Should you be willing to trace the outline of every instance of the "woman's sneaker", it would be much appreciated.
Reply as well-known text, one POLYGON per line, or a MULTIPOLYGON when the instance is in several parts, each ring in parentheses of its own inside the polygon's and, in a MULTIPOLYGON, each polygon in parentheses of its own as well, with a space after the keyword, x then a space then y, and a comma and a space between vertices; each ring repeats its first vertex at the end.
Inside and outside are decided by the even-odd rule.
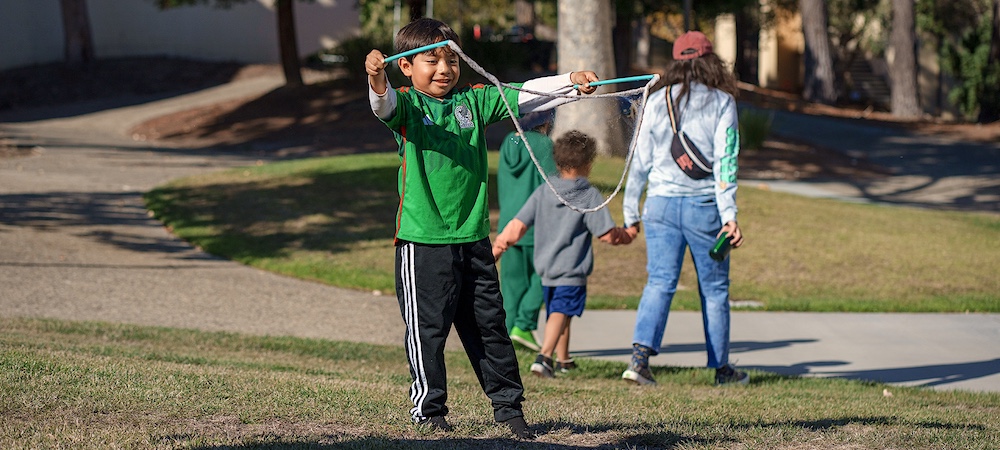
POLYGON ((555 366, 555 371, 562 373, 567 373, 572 370, 576 370, 577 366, 574 361, 571 359, 567 361, 556 361, 555 366))
POLYGON ((509 335, 511 341, 533 351, 540 351, 540 346, 531 331, 523 330, 515 326, 512 329, 509 335))
POLYGON ((728 364, 716 369, 715 382, 716 385, 736 384, 748 384, 749 380, 749 376, 747 373, 737 370, 728 364))
POLYGON ((638 367, 630 365, 628 369, 622 373, 622 379, 624 380, 639 385, 655 385, 656 382, 651 373, 648 366, 638 367))
POLYGON ((533 374, 539 377, 546 378, 554 378, 554 371, 552 365, 552 358, 539 354, 536 358, 535 362, 531 365, 530 369, 533 374))

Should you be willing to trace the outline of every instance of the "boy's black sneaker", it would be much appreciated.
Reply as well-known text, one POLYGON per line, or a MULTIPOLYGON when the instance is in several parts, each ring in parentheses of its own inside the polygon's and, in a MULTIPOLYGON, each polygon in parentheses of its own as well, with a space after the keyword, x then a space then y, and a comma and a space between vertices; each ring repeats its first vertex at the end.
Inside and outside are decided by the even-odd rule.
POLYGON ((453 431, 453 427, 448 423, 444 416, 432 416, 419 423, 422 425, 429 427, 434 430, 438 431, 449 432, 453 431))
POLYGON ((566 373, 577 368, 577 366, 574 361, 571 359, 567 361, 557 361, 555 364, 555 371, 562 373, 566 373))
POLYGON ((739 384, 748 384, 749 380, 749 376, 747 373, 737 370, 728 364, 716 369, 715 381, 716 385, 739 384))
POLYGON ((511 431, 517 439, 526 440, 533 440, 537 436, 529 429, 522 415, 506 420, 504 423, 509 427, 511 431))
POLYGON ((539 354, 536 358, 535 362, 531 365, 530 369, 533 374, 539 377, 548 378, 554 378, 554 371, 552 365, 552 358, 539 354))

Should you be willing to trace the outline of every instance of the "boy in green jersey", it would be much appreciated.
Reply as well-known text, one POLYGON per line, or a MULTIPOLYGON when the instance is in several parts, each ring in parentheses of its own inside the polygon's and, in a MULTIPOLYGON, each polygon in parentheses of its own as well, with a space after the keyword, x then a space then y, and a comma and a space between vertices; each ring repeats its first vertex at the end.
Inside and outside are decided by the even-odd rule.
MULTIPOLYGON (((451 326, 455 327, 481 385, 493 405, 495 421, 506 423, 518 438, 532 438, 522 413, 523 388, 513 347, 507 332, 497 273, 489 237, 490 227, 487 194, 486 126, 510 117, 503 101, 505 97, 515 115, 547 109, 572 100, 568 98, 540 96, 508 88, 478 85, 455 89, 460 75, 459 56, 446 46, 396 60, 402 73, 409 78, 413 86, 391 89, 385 74, 385 55, 377 49, 370 52, 365 61, 372 111, 394 132, 401 161, 397 180, 400 200, 396 218, 396 292, 406 329, 405 347, 413 381, 410 388, 412 421, 445 431, 453 429, 444 418, 448 412, 444 348, 451 326)), ((445 40, 459 41, 457 34, 443 22, 423 17, 401 28, 394 41, 397 54, 445 40)), ((523 89, 572 95, 595 92, 596 88, 588 84, 598 79, 595 73, 587 71, 534 79, 524 83, 523 89)))

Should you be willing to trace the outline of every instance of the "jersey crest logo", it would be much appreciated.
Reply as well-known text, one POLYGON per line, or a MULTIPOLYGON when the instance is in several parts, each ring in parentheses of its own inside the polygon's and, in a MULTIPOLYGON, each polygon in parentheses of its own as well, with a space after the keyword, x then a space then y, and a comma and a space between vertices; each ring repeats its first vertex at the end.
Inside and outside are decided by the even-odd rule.
POLYGON ((474 127, 472 114, 468 107, 464 105, 459 105, 455 110, 454 114, 456 119, 459 124, 460 128, 465 129, 474 127))

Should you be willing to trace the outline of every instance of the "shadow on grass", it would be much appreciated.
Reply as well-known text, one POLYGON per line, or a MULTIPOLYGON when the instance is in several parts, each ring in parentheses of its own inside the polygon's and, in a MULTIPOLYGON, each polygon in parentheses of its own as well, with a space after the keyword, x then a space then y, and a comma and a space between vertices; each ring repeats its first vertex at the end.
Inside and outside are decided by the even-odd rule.
POLYGON ((919 386, 930 387, 949 384, 991 376, 1000 373, 1000 358, 995 359, 962 363, 928 365, 879 369, 855 370, 816 370, 816 368, 845 365, 850 363, 842 361, 812 361, 786 366, 748 366, 759 370, 787 375, 798 376, 810 374, 826 377, 864 380, 885 383, 913 383, 922 382, 919 386))
POLYGON ((976 424, 949 424, 938 422, 921 422, 913 423, 902 420, 896 417, 887 416, 859 417, 852 417, 823 419, 808 421, 794 421, 774 423, 766 426, 792 426, 806 429, 810 431, 825 431, 850 425, 881 426, 913 426, 921 428, 934 429, 955 429, 981 431, 986 431, 984 426, 976 424))
MULTIPOLYGON (((788 347, 799 344, 806 344, 816 342, 816 339, 789 339, 791 340, 766 341, 735 341, 730 343, 730 352, 737 353, 777 349, 788 347)), ((632 348, 618 348, 612 349, 580 350, 571 352, 574 356, 587 357, 602 357, 632 355, 632 348)), ((692 343, 690 344, 672 344, 664 346, 661 350, 661 354, 674 353, 705 352, 705 344, 701 343, 692 343)))
MULTIPOLYGON (((738 441, 734 438, 712 438, 700 436, 687 436, 669 432, 646 432, 628 433, 635 428, 635 424, 614 423, 592 426, 586 426, 560 421, 538 423, 531 428, 538 433, 540 441, 520 441, 508 438, 491 438, 483 439, 442 437, 438 438, 394 439, 378 437, 363 437, 352 439, 344 439, 337 436, 320 436, 315 439, 302 439, 282 440, 234 445, 214 445, 191 447, 203 450, 234 449, 355 449, 385 448, 404 449, 505 449, 509 448, 528 449, 595 449, 648 448, 669 449, 732 444, 738 441), (545 430, 552 430, 565 440, 562 430, 566 430, 573 435, 595 434, 587 444, 568 444, 547 442, 545 430), (608 432, 628 435, 624 438, 600 443, 602 439, 597 434, 608 432)), ((935 422, 910 422, 887 416, 877 416, 867 417, 828 418, 806 421, 790 421, 740 425, 735 428, 799 428, 812 432, 826 432, 853 425, 886 427, 901 426, 929 429, 966 430, 981 432, 987 430, 982 425, 950 424, 935 422)), ((178 441, 189 440, 196 437, 188 435, 166 436, 165 440, 178 441)), ((257 439, 266 440, 263 436, 257 439)))
POLYGON ((155 189, 146 196, 150 209, 157 212, 159 218, 182 236, 210 253, 235 259, 280 257, 292 250, 335 252, 347 251, 352 242, 377 239, 391 240, 395 230, 395 215, 398 198, 394 190, 383 189, 387 180, 395 180, 397 171, 396 167, 374 167, 362 170, 325 173, 319 172, 295 177, 294 181, 270 180, 203 185, 192 188, 167 186, 155 189))
MULTIPOLYGON (((693 436, 685 436, 667 432, 644 432, 630 435, 626 438, 601 444, 594 443, 578 445, 529 440, 523 441, 510 438, 492 438, 482 439, 442 437, 438 439, 392 439, 376 437, 365 437, 347 440, 341 440, 334 436, 328 436, 315 440, 293 440, 255 443, 239 445, 219 445, 191 447, 200 450, 239 449, 368 449, 374 448, 411 449, 506 449, 510 448, 527 449, 564 449, 568 450, 585 449, 654 448, 687 448, 693 445, 706 445, 717 444, 719 440, 693 436)), ((562 422, 548 422, 531 427, 534 431, 539 432, 541 428, 552 430, 568 429, 574 434, 583 434, 609 432, 621 433, 635 426, 631 424, 611 424, 604 426, 584 426, 562 422)), ((194 436, 170 436, 165 438, 169 440, 186 440, 194 436)), ((545 432, 540 432, 538 436, 544 440, 545 432)))

